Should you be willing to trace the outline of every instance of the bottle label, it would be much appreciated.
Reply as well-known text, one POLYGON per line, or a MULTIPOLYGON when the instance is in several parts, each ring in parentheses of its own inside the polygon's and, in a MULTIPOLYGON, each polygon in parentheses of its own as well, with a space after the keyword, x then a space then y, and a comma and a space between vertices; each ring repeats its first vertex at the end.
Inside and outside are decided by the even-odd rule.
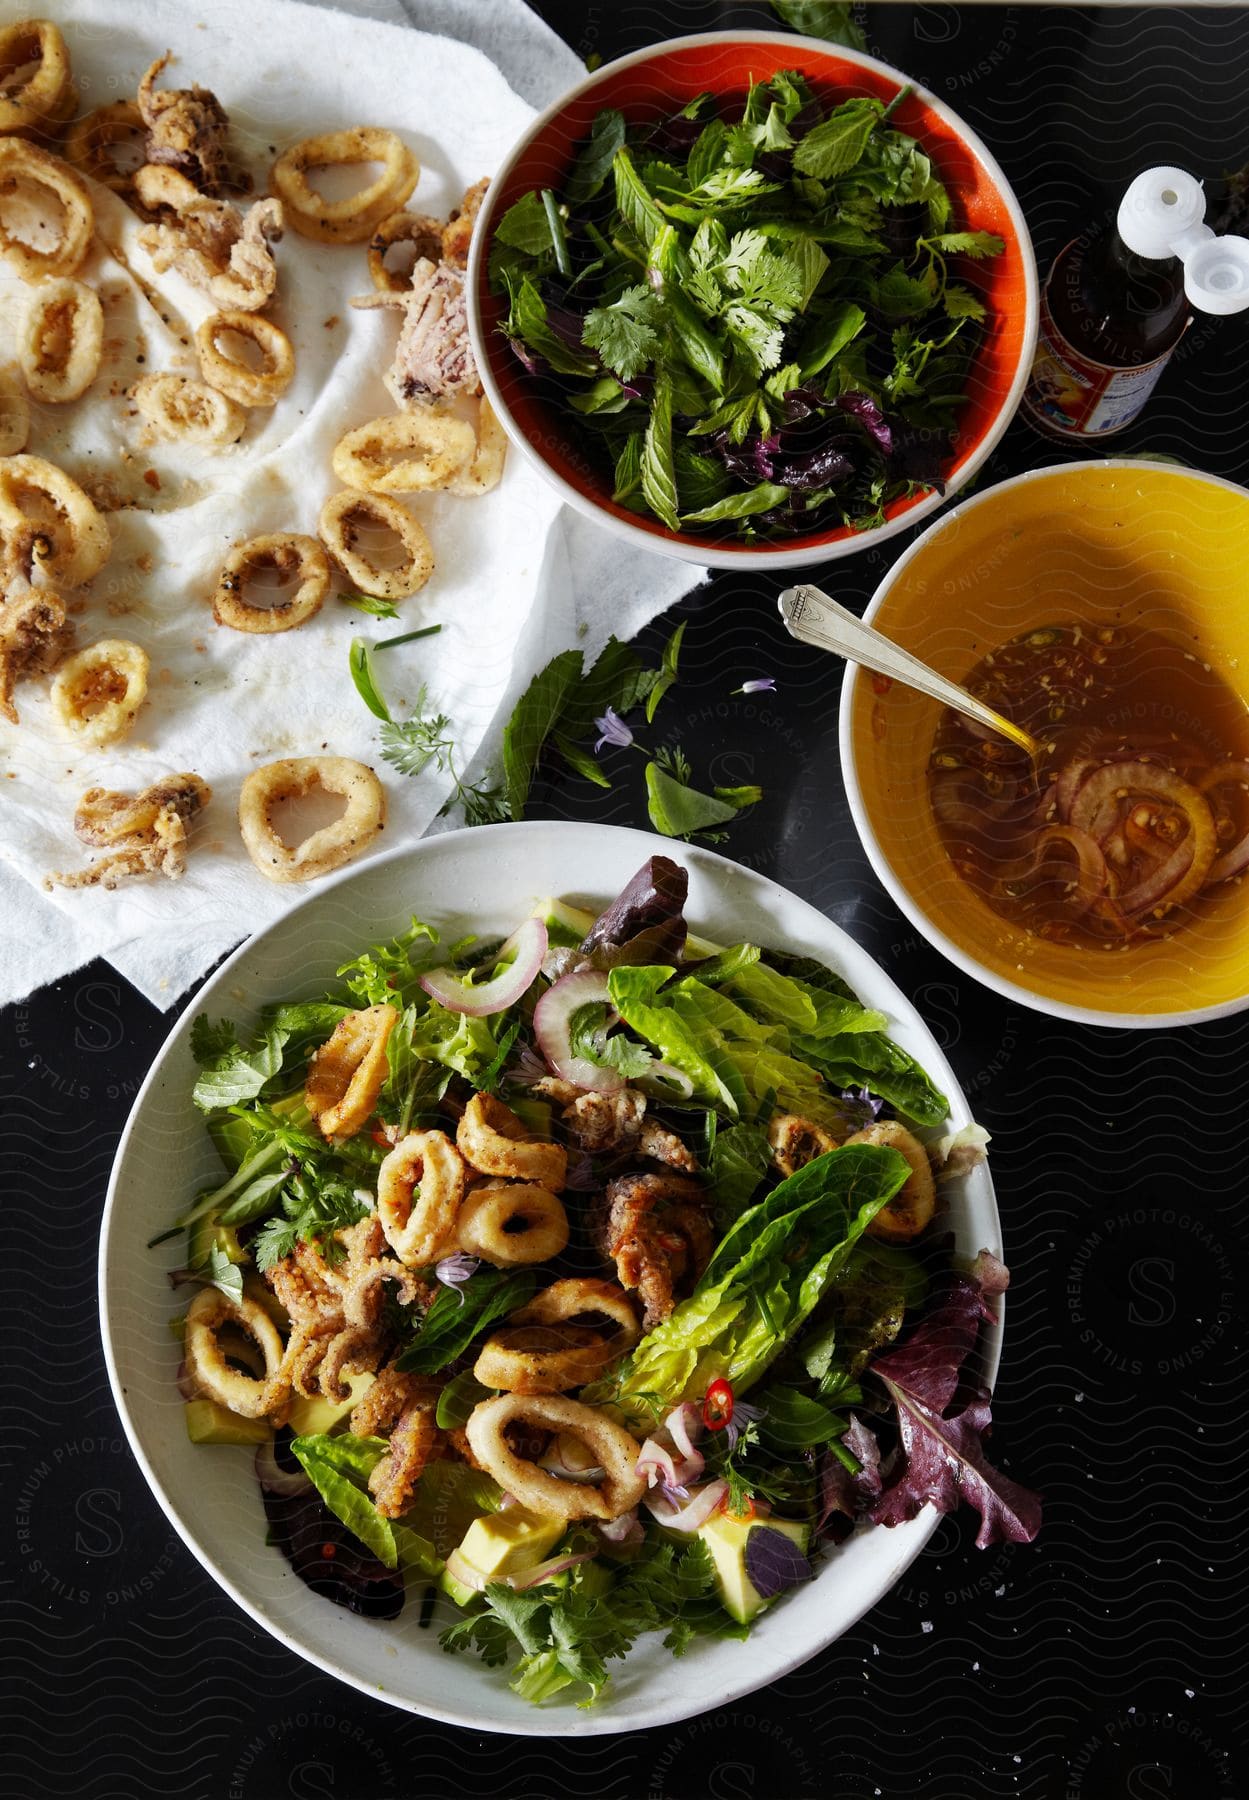
POLYGON ((1028 387, 1024 396, 1024 406, 1047 430, 1070 436, 1106 435, 1124 428, 1139 415, 1169 359, 1171 350, 1147 364, 1124 368, 1098 363, 1076 350, 1056 326, 1048 302, 1048 283, 1041 299, 1038 346, 1028 387))

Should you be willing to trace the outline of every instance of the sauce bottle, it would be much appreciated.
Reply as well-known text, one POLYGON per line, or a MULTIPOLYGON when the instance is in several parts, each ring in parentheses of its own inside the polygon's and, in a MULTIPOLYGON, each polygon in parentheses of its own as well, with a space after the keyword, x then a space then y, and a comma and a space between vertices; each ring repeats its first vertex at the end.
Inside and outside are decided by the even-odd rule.
POLYGON ((1191 319, 1190 307, 1224 315, 1249 307, 1249 239, 1217 236, 1204 223, 1205 197, 1199 181, 1182 170, 1162 165, 1137 176, 1123 197, 1115 227, 1086 233, 1070 242, 1056 258, 1042 294, 1038 346, 1022 408, 1038 430, 1064 438, 1103 437, 1123 429, 1137 418, 1191 319))

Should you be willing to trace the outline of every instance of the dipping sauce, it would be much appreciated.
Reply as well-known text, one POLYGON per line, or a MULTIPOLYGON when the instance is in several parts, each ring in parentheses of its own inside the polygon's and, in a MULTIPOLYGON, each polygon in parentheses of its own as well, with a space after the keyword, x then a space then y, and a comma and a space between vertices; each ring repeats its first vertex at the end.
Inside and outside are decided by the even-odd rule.
POLYGON ((929 763, 930 801, 943 845, 959 873, 1007 921, 1047 940, 1113 949, 1175 931, 1216 885, 1240 881, 1249 867, 1249 712, 1234 691, 1183 643, 1151 630, 1070 623, 1032 630, 983 658, 964 683, 970 692, 1027 730, 1044 745, 1038 763, 994 733, 948 710, 941 717, 929 763))

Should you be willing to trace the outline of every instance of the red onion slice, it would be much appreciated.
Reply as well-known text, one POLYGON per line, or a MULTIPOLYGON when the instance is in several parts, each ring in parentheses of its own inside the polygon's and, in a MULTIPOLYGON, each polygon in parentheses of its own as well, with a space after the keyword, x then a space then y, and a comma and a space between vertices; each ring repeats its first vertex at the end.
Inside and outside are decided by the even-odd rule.
POLYGON ((728 1492, 728 1482, 718 1478, 695 1492, 687 1503, 679 1507, 673 1507, 660 1498, 647 1498, 644 1503, 656 1521, 668 1529, 686 1533, 693 1533, 713 1514, 728 1492))
POLYGON ((610 1006, 608 978, 605 972, 586 968, 564 976, 542 995, 534 1010, 533 1025, 536 1042, 551 1068, 563 1079, 580 1088, 607 1094, 618 1092, 626 1083, 620 1071, 573 1055, 570 1042, 571 1020, 578 1010, 587 1005, 602 1004, 609 1007, 608 1024, 615 1023, 619 1016, 610 1006))
POLYGON ((258 1446, 254 1459, 255 1471, 261 1486, 266 1492, 281 1498, 294 1498, 313 1490, 314 1485, 301 1468, 290 1471, 283 1470, 277 1463, 274 1442, 270 1439, 258 1446))
POLYGON ((629 1545, 643 1542, 645 1533, 635 1509, 616 1518, 599 1524, 597 1528, 600 1536, 604 1541, 616 1546, 629 1545))
POLYGON ((505 1584, 517 1591, 524 1591, 584 1562, 594 1559, 594 1551, 566 1554, 537 1565, 533 1568, 502 1578, 505 1584))
POLYGON ((501 949, 498 958, 514 957, 510 965, 489 981, 478 984, 468 984, 447 967, 433 970, 420 977, 420 988, 447 1010, 472 1017, 485 1016, 502 1011, 520 1000, 539 973, 547 951, 548 937, 546 926, 539 919, 526 919, 501 949))

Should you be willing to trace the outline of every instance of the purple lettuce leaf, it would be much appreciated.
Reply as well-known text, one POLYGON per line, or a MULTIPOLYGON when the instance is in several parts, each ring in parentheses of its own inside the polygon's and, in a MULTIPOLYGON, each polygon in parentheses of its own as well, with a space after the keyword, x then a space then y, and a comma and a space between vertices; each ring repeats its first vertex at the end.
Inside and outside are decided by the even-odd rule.
POLYGON ((992 1291, 1000 1291, 1004 1271, 996 1259, 984 1259, 970 1278, 953 1272, 905 1342, 877 1358, 868 1366, 896 1406, 900 1439, 898 1459, 870 1515, 875 1522, 893 1526, 915 1517, 927 1502, 948 1513, 966 1499, 981 1515, 976 1543, 981 1549, 999 1542, 1031 1542, 1041 1524, 1041 1498, 987 1464, 982 1439, 991 1427, 990 1394, 964 1367, 976 1347, 982 1321, 994 1319, 978 1274, 988 1275, 992 1291))
POLYGON ((843 1521, 853 1522, 880 1496, 882 1484, 880 1469, 881 1453, 875 1434, 856 1414, 851 1413, 849 1426, 839 1442, 858 1459, 861 1466, 857 1473, 851 1473, 839 1459, 826 1451, 820 1466, 820 1509, 815 1529, 818 1536, 831 1528, 849 1531, 843 1521))
POLYGON ((667 857, 650 857, 593 925, 579 948, 595 967, 608 968, 619 963, 677 962, 684 948, 687 932, 683 909, 688 891, 688 871, 667 857))

